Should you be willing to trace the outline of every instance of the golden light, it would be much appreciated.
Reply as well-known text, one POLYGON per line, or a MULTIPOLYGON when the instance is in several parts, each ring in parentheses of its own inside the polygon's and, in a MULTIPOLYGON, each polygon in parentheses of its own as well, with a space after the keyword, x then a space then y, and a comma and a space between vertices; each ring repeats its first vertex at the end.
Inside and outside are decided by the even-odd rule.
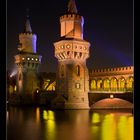
POLYGON ((17 89, 16 85, 15 84, 14 91, 18 90, 17 89))
POLYGON ((47 112, 45 109, 43 112, 43 119, 46 120, 48 119, 47 112))
POLYGON ((40 120, 40 108, 38 106, 36 109, 36 122, 38 123, 40 120))
POLYGON ((114 116, 114 114, 109 114, 107 115, 106 115, 102 123, 101 129, 102 133, 101 138, 103 140, 116 140, 116 124, 114 116))
POLYGON ((121 116, 119 120, 118 126, 118 130, 119 138, 121 140, 133 140, 133 117, 132 116, 127 118, 127 116, 121 116))
POLYGON ((114 95, 111 94, 110 97, 112 100, 114 97, 114 95))
POLYGON ((100 118, 99 113, 93 113, 92 118, 92 123, 99 123, 100 122, 100 118))

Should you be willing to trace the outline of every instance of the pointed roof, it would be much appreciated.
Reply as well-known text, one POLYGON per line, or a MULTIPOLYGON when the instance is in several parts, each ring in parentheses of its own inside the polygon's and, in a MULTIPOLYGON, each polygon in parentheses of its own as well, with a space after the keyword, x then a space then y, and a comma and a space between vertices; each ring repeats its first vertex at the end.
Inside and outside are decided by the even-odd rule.
POLYGON ((24 29, 25 34, 26 33, 32 33, 32 29, 30 24, 29 15, 29 9, 26 9, 26 15, 27 13, 26 17, 26 21, 24 29))
POLYGON ((26 19, 26 20, 24 32, 27 33, 32 33, 32 31, 29 18, 26 19))
POLYGON ((68 12, 71 13, 77 13, 78 12, 77 9, 76 5, 75 0, 69 0, 68 5, 68 12))

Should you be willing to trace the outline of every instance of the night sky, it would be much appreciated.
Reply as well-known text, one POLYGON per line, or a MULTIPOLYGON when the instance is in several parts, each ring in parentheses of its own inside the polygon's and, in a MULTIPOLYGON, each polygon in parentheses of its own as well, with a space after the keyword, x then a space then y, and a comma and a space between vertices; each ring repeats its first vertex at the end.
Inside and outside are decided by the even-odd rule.
MULTIPOLYGON (((84 26, 84 39, 91 43, 90 50, 90 57, 87 61, 87 65, 89 69, 94 68, 114 67, 123 66, 128 66, 133 65, 133 0, 75 0, 77 5, 78 13, 83 16, 85 21, 84 26)), ((37 34, 37 52, 42 55, 42 64, 40 67, 40 71, 51 72, 56 72, 57 64, 57 60, 54 56, 54 48, 53 43, 59 39, 60 27, 59 21, 59 17, 65 13, 67 9, 68 0, 42 0, 38 1, 32 0, 7 0, 7 70, 15 70, 14 57, 18 52, 17 48, 19 42, 18 37, 19 33, 23 31, 26 19, 26 9, 29 8, 30 21, 32 28, 33 33, 37 34)))

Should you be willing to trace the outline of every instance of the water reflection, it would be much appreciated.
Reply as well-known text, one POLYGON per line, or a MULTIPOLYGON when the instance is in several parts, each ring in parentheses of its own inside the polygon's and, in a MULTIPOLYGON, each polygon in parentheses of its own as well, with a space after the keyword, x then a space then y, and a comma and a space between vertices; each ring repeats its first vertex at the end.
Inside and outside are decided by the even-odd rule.
POLYGON ((101 139, 104 140, 116 140, 116 123, 115 118, 113 113, 105 115, 104 119, 101 126, 101 131, 102 131, 101 135, 101 139))
POLYGON ((90 110, 92 111, 86 110, 48 110, 45 108, 26 108, 14 107, 10 107, 7 111, 7 140, 14 140, 12 139, 21 140, 26 140, 24 139, 31 140, 133 140, 133 116, 131 113, 127 112, 114 111, 114 112, 110 111, 96 110, 90 110))
POLYGON ((44 110, 43 111, 43 117, 45 125, 44 130, 44 138, 47 140, 47 139, 50 140, 55 140, 56 138, 55 131, 56 133, 56 128, 55 119, 54 112, 49 110, 50 111, 44 110))
POLYGON ((38 106, 36 109, 36 123, 39 124, 40 122, 40 108, 38 106))
POLYGON ((132 134, 133 130, 133 118, 131 115, 130 117, 126 116, 121 116, 118 124, 118 134, 119 132, 118 136, 119 134, 119 139, 122 140, 132 140, 133 138, 133 132, 132 134))

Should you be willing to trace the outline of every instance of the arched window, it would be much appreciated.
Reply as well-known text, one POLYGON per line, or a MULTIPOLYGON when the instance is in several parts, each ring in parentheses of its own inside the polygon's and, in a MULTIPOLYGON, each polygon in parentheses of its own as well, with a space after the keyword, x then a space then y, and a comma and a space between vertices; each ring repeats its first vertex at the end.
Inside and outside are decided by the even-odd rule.
POLYGON ((111 90, 115 91, 114 90, 116 91, 118 86, 118 82, 116 78, 112 78, 111 81, 111 90))
POLYGON ((110 80, 109 79, 105 79, 103 83, 104 90, 109 90, 110 88, 110 80))
POLYGON ((133 77, 129 77, 127 80, 127 90, 133 90, 133 87, 134 81, 133 77))
POLYGON ((126 81, 125 83, 125 78, 123 77, 119 79, 119 90, 125 90, 125 85, 126 81))
POLYGON ((96 89, 96 81, 95 80, 91 80, 90 89, 92 90, 96 89))
POLYGON ((61 65, 61 75, 63 78, 64 74, 64 65, 61 65))
POLYGON ((80 66, 78 66, 80 65, 76 66, 76 72, 77 76, 80 76, 80 66))
POLYGON ((103 81, 101 79, 97 81, 97 89, 99 90, 103 89, 102 88, 103 81))

